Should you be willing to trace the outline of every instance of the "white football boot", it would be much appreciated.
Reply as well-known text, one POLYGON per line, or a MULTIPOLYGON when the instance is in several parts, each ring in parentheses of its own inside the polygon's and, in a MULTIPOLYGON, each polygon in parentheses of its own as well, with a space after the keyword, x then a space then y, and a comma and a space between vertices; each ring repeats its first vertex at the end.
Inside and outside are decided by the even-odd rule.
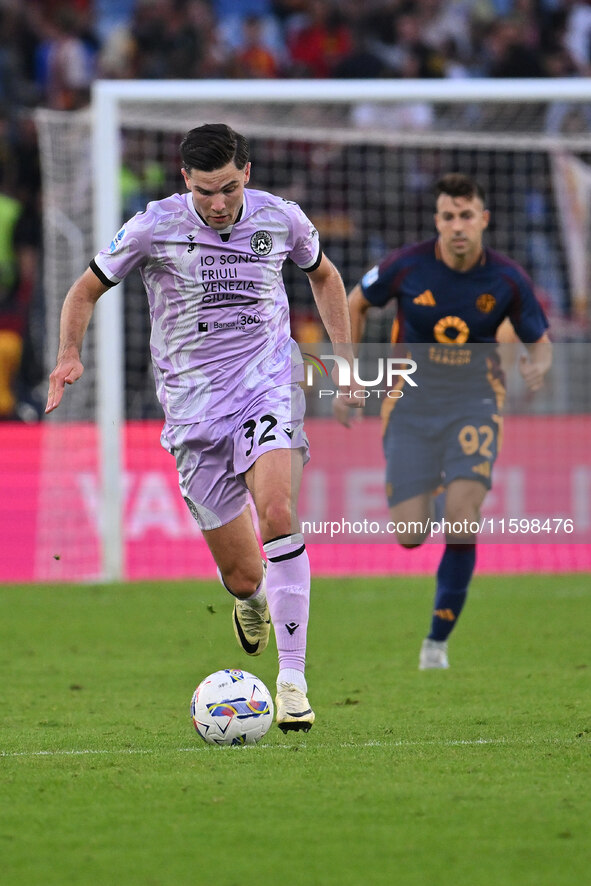
POLYGON ((292 683, 282 682, 277 685, 276 706, 276 718, 278 727, 285 733, 289 731, 299 731, 308 732, 314 723, 315 715, 304 691, 292 683))
POLYGON ((447 641, 438 641, 427 638, 423 640, 420 652, 419 665, 419 670, 434 669, 445 669, 449 668, 449 663, 447 655, 447 641))

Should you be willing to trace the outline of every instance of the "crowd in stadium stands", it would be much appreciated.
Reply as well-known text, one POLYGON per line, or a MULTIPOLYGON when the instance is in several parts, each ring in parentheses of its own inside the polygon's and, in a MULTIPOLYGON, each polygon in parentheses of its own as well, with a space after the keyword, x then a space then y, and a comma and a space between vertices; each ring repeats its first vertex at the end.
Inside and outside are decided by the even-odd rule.
POLYGON ((591 72, 591 0, 364 0, 179 0, 0 0, 0 419, 15 416, 14 378, 21 365, 20 383, 29 390, 39 370, 40 337, 35 306, 40 251, 40 181, 35 129, 30 112, 36 105, 67 111, 86 106, 94 78, 423 78, 588 76, 591 72))

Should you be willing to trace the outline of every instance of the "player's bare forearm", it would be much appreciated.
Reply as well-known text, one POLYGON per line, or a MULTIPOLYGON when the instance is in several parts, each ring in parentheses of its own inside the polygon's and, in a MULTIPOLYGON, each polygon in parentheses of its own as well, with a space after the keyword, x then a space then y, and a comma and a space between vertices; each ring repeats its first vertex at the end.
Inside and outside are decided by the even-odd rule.
MULTIPOLYGON (((370 305, 363 295, 360 286, 356 285, 348 296, 348 307, 350 319, 353 354, 357 356, 364 333, 366 321, 366 312, 370 305)), ((332 406, 333 414, 339 423, 349 428, 358 415, 349 408, 351 404, 335 397, 332 406)))
POLYGON ((350 316, 352 340, 354 349, 357 353, 363 339, 366 323, 366 315, 370 304, 364 296, 358 283, 349 294, 348 299, 348 305, 350 316))
POLYGON ((527 386, 530 391, 536 391, 541 388, 546 374, 550 368, 552 363, 552 345, 548 337, 545 333, 538 341, 532 344, 526 344, 527 351, 527 355, 523 355, 520 361, 520 372, 527 386))
POLYGON ((337 383, 346 402, 355 407, 361 407, 365 404, 362 396, 355 396, 364 388, 354 379, 353 364, 353 351, 351 337, 351 327, 345 289, 339 272, 325 255, 319 266, 309 277, 315 301, 321 318, 332 344, 335 355, 345 358, 349 365, 349 382, 344 386, 340 379, 340 374, 336 367, 332 379, 337 383))
POLYGON ((80 357, 83 340, 98 299, 107 288, 102 284, 91 270, 87 269, 84 273, 70 288, 63 305, 60 322, 60 340, 56 365, 49 379, 48 401, 44 412, 48 413, 59 407, 66 384, 72 384, 80 378, 84 370, 80 357))
POLYGON ((336 353, 350 354, 351 330, 344 285, 339 272, 326 256, 323 256, 319 267, 309 275, 310 282, 314 298, 322 321, 336 353))

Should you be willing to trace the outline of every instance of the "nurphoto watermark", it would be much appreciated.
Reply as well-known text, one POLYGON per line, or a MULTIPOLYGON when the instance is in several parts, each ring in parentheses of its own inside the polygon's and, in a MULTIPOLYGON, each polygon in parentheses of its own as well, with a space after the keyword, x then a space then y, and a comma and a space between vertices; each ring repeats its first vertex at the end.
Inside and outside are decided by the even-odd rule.
POLYGON ((362 370, 359 357, 355 357, 351 363, 343 356, 323 353, 317 356, 307 353, 303 353, 305 368, 304 383, 306 388, 315 389, 318 399, 337 397, 363 399, 378 398, 400 399, 404 394, 402 387, 405 383, 416 388, 418 383, 411 377, 417 370, 417 362, 411 358, 388 357, 377 357, 370 371, 371 375, 367 377, 367 366, 362 370), (330 383, 331 377, 336 385, 336 390, 322 385, 324 378, 330 383), (329 373, 328 362, 333 363, 333 371, 329 373))

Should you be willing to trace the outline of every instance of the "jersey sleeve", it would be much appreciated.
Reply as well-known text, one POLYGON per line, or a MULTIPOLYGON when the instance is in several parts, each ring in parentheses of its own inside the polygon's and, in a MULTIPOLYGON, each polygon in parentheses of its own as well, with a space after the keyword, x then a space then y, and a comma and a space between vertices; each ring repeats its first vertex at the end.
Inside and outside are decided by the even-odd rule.
POLYGON ((109 246, 98 253, 90 263, 90 267, 106 286, 114 286, 122 280, 133 270, 145 264, 150 256, 152 237, 155 220, 148 208, 146 211, 138 213, 123 225, 114 237, 109 246))
POLYGON ((398 260, 401 251, 397 251, 387 256, 377 265, 368 270, 360 280, 359 284, 365 298, 374 306, 383 307, 396 295, 395 286, 400 270, 400 264, 398 260))
POLYGON ((548 328, 549 324, 543 309, 534 292, 532 281, 524 271, 517 269, 513 278, 514 295, 509 310, 509 318, 517 334, 523 343, 532 343, 538 341, 548 328))
POLYGON ((311 272, 317 268, 322 257, 322 251, 320 247, 318 230, 297 204, 289 204, 293 246, 288 255, 296 265, 306 272, 311 272))

